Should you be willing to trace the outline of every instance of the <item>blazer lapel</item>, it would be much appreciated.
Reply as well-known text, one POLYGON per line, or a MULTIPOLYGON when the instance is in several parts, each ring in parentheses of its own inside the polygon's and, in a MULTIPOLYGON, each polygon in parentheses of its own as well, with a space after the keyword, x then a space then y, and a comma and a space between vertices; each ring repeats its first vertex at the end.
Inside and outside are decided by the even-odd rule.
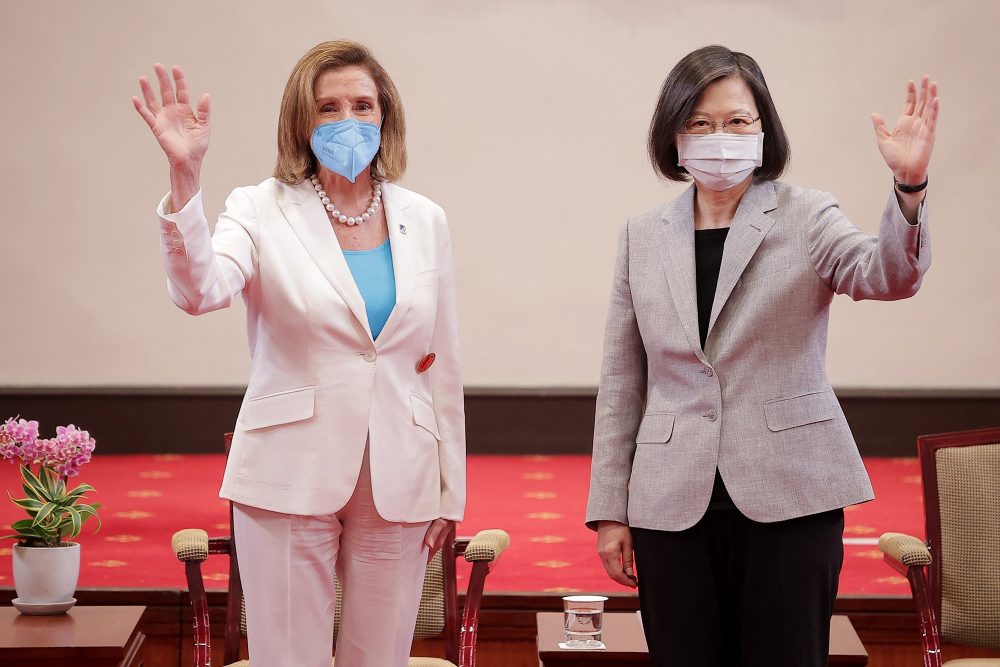
POLYGON ((663 214, 665 224, 660 228, 660 240, 659 247, 671 294, 683 328, 697 356, 703 363, 707 362, 701 347, 698 325, 695 272, 694 233, 694 187, 692 186, 673 202, 663 214))
POLYGON ((306 250, 330 284, 348 306, 371 340, 371 334, 364 302, 351 273, 332 227, 327 213, 308 180, 294 186, 285 186, 286 196, 278 200, 279 207, 306 250))
POLYGON ((764 214, 778 207, 773 182, 764 182, 751 185, 743 196, 738 207, 730 230, 727 236, 706 338, 710 335, 723 307, 731 294, 740 277, 774 223, 774 219, 764 214))
POLYGON ((423 231, 422 226, 408 225, 404 212, 409 203, 403 193, 391 183, 384 183, 382 200, 386 217, 395 279, 396 303, 380 333, 375 343, 380 344, 386 340, 397 327, 411 306, 413 293, 416 264, 414 258, 416 240, 413 236, 423 231))

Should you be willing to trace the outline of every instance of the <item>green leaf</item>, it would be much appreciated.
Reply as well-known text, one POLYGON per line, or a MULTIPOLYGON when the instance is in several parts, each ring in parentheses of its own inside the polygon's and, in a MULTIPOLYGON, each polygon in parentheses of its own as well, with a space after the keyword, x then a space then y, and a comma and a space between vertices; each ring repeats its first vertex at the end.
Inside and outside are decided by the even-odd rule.
POLYGON ((94 491, 96 490, 88 484, 81 484, 66 494, 66 500, 75 500, 80 498, 86 493, 94 491))
POLYGON ((52 531, 43 526, 37 526, 33 524, 31 519, 26 519, 15 522, 11 525, 11 528, 20 534, 27 537, 36 537, 43 538, 52 532, 52 531))
POLYGON ((95 528, 95 532, 99 531, 102 524, 97 512, 98 504, 91 505, 85 504, 75 505, 74 508, 82 517, 82 521, 86 522, 90 517, 94 517, 97 521, 97 527, 95 528))
POLYGON ((45 533, 30 524, 30 520, 24 520, 12 524, 11 528, 17 532, 21 538, 38 538, 45 539, 45 533), (20 525, 17 524, 27 524, 18 526, 20 525))
MULTIPOLYGON (((29 498, 21 499, 15 499, 8 490, 7 493, 8 497, 12 503, 20 505, 24 502, 32 499, 29 498)), ((29 515, 33 517, 35 513, 30 510, 28 510, 29 515)))
POLYGON ((60 488, 61 482, 52 470, 44 466, 40 468, 39 478, 43 483, 48 497, 53 501, 59 498, 62 494, 60 488))
POLYGON ((72 507, 75 507, 78 511, 83 512, 97 516, 97 510, 101 505, 101 503, 78 503, 72 507))
POLYGON ((78 511, 72 507, 65 508, 71 520, 71 530, 69 536, 70 538, 74 538, 81 533, 83 520, 79 511, 78 511))
POLYGON ((30 484, 26 481, 22 479, 22 487, 28 497, 37 500, 42 500, 38 492, 35 487, 30 484))
POLYGON ((61 502, 65 502, 67 494, 67 488, 63 480, 53 474, 54 483, 53 487, 54 493, 54 497, 61 502))
POLYGON ((33 526, 39 526, 48 518, 57 507, 56 503, 52 502, 48 502, 39 510, 32 523, 33 526))
POLYGON ((21 507, 27 509, 29 512, 38 510, 45 504, 41 501, 29 498, 21 499, 12 499, 13 503, 21 507))
POLYGON ((39 478, 35 476, 29 468, 23 465, 20 466, 22 478, 25 482, 34 488, 40 499, 44 499, 48 497, 46 494, 46 488, 39 478))

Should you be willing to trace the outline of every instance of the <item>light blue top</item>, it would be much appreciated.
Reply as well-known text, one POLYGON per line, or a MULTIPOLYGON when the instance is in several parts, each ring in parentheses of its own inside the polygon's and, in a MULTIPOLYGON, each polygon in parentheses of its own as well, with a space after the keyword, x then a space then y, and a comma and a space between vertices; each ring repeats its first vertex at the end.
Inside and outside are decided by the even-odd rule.
POLYGON ((373 249, 356 251, 343 250, 343 253, 358 288, 365 302, 368 320, 373 339, 377 338, 389 317, 396 303, 395 283, 390 243, 388 239, 379 246, 373 249))

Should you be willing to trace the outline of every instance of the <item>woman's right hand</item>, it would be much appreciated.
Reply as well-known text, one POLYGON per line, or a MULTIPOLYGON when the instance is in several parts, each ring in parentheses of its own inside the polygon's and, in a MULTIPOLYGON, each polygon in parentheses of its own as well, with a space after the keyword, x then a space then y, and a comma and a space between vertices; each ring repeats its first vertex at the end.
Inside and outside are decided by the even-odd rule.
POLYGON ((598 552, 607 573, 614 581, 631 588, 637 588, 637 580, 635 574, 631 532, 627 525, 614 521, 598 521, 598 552))
POLYGON ((169 161, 171 174, 172 210, 178 211, 199 189, 200 167, 208 148, 210 133, 210 97, 207 93, 202 95, 194 112, 190 106, 187 86, 182 69, 177 66, 172 67, 173 85, 162 63, 154 65, 160 88, 160 101, 146 76, 138 78, 143 98, 132 97, 133 106, 149 127, 169 161))
POLYGON ((159 83, 162 102, 158 101, 149 81, 144 75, 138 78, 143 99, 132 97, 133 106, 149 127, 166 155, 171 166, 189 167, 200 164, 208 148, 210 131, 209 121, 210 111, 210 98, 207 93, 201 96, 196 113, 190 107, 187 87, 183 72, 177 65, 172 68, 176 92, 163 65, 158 63, 154 67, 159 83))

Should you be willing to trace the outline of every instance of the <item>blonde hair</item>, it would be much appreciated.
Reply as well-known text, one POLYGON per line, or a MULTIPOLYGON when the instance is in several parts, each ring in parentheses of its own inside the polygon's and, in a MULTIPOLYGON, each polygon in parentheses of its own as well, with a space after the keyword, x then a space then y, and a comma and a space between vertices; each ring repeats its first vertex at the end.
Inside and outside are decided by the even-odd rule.
POLYGON ((379 92, 379 103, 383 114, 380 149, 373 160, 370 169, 372 176, 378 180, 397 181, 405 170, 407 159, 405 143, 405 115, 397 89, 388 74, 377 61, 371 51, 361 44, 346 40, 333 40, 316 45, 300 59, 291 72, 283 94, 278 125, 278 154, 273 175, 276 179, 289 184, 297 184, 318 170, 317 161, 311 149, 310 140, 314 125, 316 110, 314 94, 314 82, 324 71, 350 66, 359 66, 365 69, 374 81, 379 92))

